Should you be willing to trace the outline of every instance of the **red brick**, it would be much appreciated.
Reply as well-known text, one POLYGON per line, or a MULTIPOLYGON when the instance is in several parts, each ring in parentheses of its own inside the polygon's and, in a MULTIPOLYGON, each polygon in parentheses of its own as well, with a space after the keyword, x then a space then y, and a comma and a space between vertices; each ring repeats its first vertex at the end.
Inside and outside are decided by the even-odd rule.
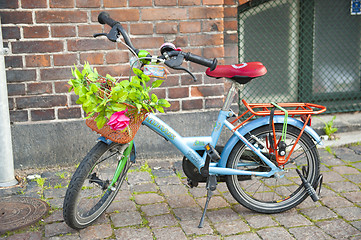
POLYGON ((130 24, 130 33, 136 35, 149 35, 153 34, 153 24, 151 23, 133 23, 135 24, 130 24))
POLYGON ((76 7, 83 8, 98 8, 102 5, 101 4, 100 0, 76 0, 76 7))
POLYGON ((80 56, 80 63, 83 64, 86 62, 89 62, 91 64, 97 64, 95 65, 103 64, 104 62, 104 55, 103 53, 99 53, 95 52, 96 53, 81 53, 80 56))
POLYGON ((58 106, 65 106, 67 102, 67 96, 63 95, 55 95, 53 96, 36 96, 24 97, 16 98, 16 105, 18 109, 37 108, 48 108, 58 106))
MULTIPOLYGON (((46 8, 47 6, 47 0, 35 0, 37 1, 31 0, 21 0, 21 7, 26 9, 27 8, 31 9, 36 8, 46 8)), ((17 2, 13 0, 12 0, 8 0, 10 1, 17 2)))
POLYGON ((51 26, 51 33, 52 37, 75 37, 76 35, 76 31, 75 26, 51 26))
POLYGON ((205 32, 223 32, 224 28, 224 25, 223 20, 207 20, 209 21, 204 21, 203 24, 202 31, 205 32))
POLYGON ((164 42, 164 38, 162 37, 152 37, 148 38, 136 38, 132 39, 132 43, 138 48, 142 49, 159 48, 164 42))
POLYGON ((69 54, 63 54, 53 55, 53 59, 55 67, 56 66, 74 66, 72 65, 76 64, 77 58, 77 54, 73 53, 69 54))
POLYGON ((205 102, 205 106, 206 110, 208 108, 221 108, 223 105, 223 98, 212 98, 210 99, 206 99, 205 102))
POLYGON ((179 87, 177 88, 169 88, 168 91, 168 97, 172 99, 183 98, 189 97, 189 88, 187 87, 179 87))
POLYGON ((224 17, 238 18, 237 17, 237 7, 233 7, 229 8, 224 8, 224 17))
POLYGON ((68 80, 64 81, 58 81, 54 83, 55 91, 57 93, 67 93, 70 87, 69 83, 68 85, 68 80))
POLYGON ((177 6, 177 0, 155 0, 154 2, 155 6, 177 6))
POLYGON ((33 26, 29 27, 23 27, 23 30, 24 38, 48 38, 49 36, 49 31, 47 26, 33 26))
POLYGON ((71 70, 70 66, 66 68, 54 68, 40 69, 40 74, 41 80, 57 80, 68 79, 72 77, 71 70))
POLYGON ((10 110, 14 109, 15 105, 14 98, 9 98, 11 97, 8 98, 9 110, 10 110))
POLYGON ((160 98, 166 98, 166 89, 161 89, 161 88, 159 89, 153 89, 150 93, 150 95, 153 94, 157 95, 159 99, 160 98))
POLYGON ((179 0, 179 6, 196 6, 201 5, 201 0, 179 0))
POLYGON ((157 23, 156 26, 156 33, 163 34, 174 34, 178 32, 178 23, 168 22, 163 22, 161 23, 157 23))
POLYGON ((6 12, 0 11, 1 21, 2 24, 29 24, 33 23, 32 18, 32 13, 29 11, 24 11, 18 10, 16 11, 6 12))
POLYGON ((6 73, 7 82, 20 82, 31 81, 35 81, 36 79, 36 70, 7 70, 6 73))
POLYGON ((238 24, 236 20, 234 20, 226 21, 228 20, 224 21, 224 29, 227 30, 238 30, 238 24))
POLYGON ((5 67, 8 68, 18 68, 23 67, 22 57, 20 56, 5 56, 5 67))
POLYGON ((204 109, 203 108, 203 100, 201 99, 193 99, 189 100, 183 100, 182 103, 182 109, 185 110, 204 109))
POLYGON ((182 75, 181 78, 181 84, 182 86, 197 85, 202 82, 202 75, 204 74, 198 74, 194 73, 192 74, 196 77, 197 81, 193 81, 195 80, 188 74, 186 75, 182 75))
POLYGON ((212 86, 200 86, 196 87, 199 92, 200 92, 202 96, 206 97, 215 96, 223 96, 224 92, 224 88, 223 85, 216 85, 212 86))
POLYGON ((6 39, 20 39, 21 35, 20 37, 20 28, 18 27, 8 27, 2 26, 2 33, 4 41, 6 39))
POLYGON ((252 0, 237 0, 239 1, 239 5, 242 5, 249 2, 250 1, 252 0))
POLYGON ((162 86, 164 87, 168 87, 179 86, 179 75, 168 75, 164 82, 163 82, 162 86))
POLYGON ((24 122, 28 121, 28 111, 20 110, 22 111, 10 111, 10 121, 13 122, 24 122))
POLYGON ((63 42, 61 41, 46 40, 44 41, 25 41, 13 42, 12 45, 12 52, 16 54, 19 53, 39 53, 54 52, 58 52, 63 51, 63 42))
POLYGON ((170 107, 165 109, 165 112, 178 111, 180 110, 180 101, 168 101, 171 105, 170 107))
POLYGON ((130 0, 129 3, 129 7, 141 7, 152 6, 152 0, 130 0))
POLYGON ((189 18, 192 19, 206 19, 223 18, 223 8, 221 7, 195 7, 189 9, 189 18))
POLYGON ((74 3, 75 0, 49 0, 50 4, 50 7, 53 8, 73 8, 75 6, 74 3))
POLYGON ((224 0, 203 0, 203 5, 222 5, 224 4, 224 0))
POLYGON ((0 9, 15 9, 19 7, 18 2, 19 1, 6 0, 8 1, 4 0, 0 2, 0 9))
POLYGON ((227 44, 237 44, 238 42, 238 34, 236 33, 234 34, 225 34, 224 37, 224 43, 227 44))
POLYGON ((198 87, 192 87, 191 90, 191 97, 203 97, 203 95, 199 89, 198 87))
POLYGON ((110 52, 106 53, 106 63, 110 64, 119 63, 125 63, 129 62, 129 56, 128 51, 122 51, 116 50, 118 51, 110 52))
POLYGON ((127 5, 127 0, 116 0, 118 1, 110 0, 103 0, 103 4, 105 8, 109 8, 122 7, 126 7, 127 5))
POLYGON ((106 50, 115 49, 116 47, 115 43, 110 42, 108 39, 100 38, 96 38, 98 39, 82 39, 72 40, 68 40, 68 50, 71 51, 78 51, 97 50, 106 50))
POLYGON ((58 118, 61 119, 82 118, 81 117, 81 108, 77 107, 74 107, 70 108, 59 108, 58 111, 58 118))
POLYGON ((31 120, 34 121, 55 120, 55 116, 54 109, 46 109, 44 110, 31 110, 31 120))
POLYGON ((200 32, 201 30, 201 22, 197 22, 194 21, 190 22, 181 22, 179 23, 180 27, 180 33, 193 33, 200 32))
POLYGON ((110 75, 115 77, 120 76, 128 76, 129 74, 129 68, 130 70, 129 64, 124 64, 124 65, 106 66, 100 66, 96 67, 96 68, 99 73, 100 74, 104 76, 107 74, 111 74, 110 75))
POLYGON ((188 46, 188 37, 186 36, 177 36, 174 42, 174 44, 178 47, 184 47, 188 46))
POLYGON ((236 5, 238 1, 239 0, 224 0, 224 5, 236 5))
MULTIPOLYGON (((138 8, 136 9, 126 9, 116 10, 110 9, 105 11, 110 14, 110 17, 117 21, 124 22, 134 21, 138 21, 140 18, 139 12, 138 8)), ((98 16, 101 11, 92 11, 92 21, 97 22, 98 22, 98 16)))
POLYGON ((181 8, 153 8, 149 9, 143 9, 141 10, 142 16, 142 20, 183 20, 188 19, 187 14, 187 9, 181 8))
POLYGON ((37 23, 80 23, 87 22, 87 13, 84 11, 78 11, 80 10, 74 11, 65 10, 63 11, 37 11, 35 17, 36 15, 36 19, 37 23))
POLYGON ((209 48, 205 48, 204 51, 204 57, 207 58, 220 58, 224 57, 224 47, 213 47, 209 48))
POLYGON ((224 38, 223 34, 205 34, 203 35, 198 35, 190 36, 190 45, 193 46, 206 46, 219 45, 223 45, 223 38, 224 38))
POLYGON ((83 37, 90 37, 94 35, 95 33, 99 33, 103 32, 102 27, 100 24, 95 24, 97 25, 79 25, 78 28, 78 36, 83 37))
POLYGON ((8 96, 25 95, 25 84, 7 84, 7 90, 8 96))
POLYGON ((47 93, 48 94, 52 93, 52 84, 50 83, 28 83, 27 86, 27 94, 30 95, 34 95, 43 94, 47 93))
POLYGON ((48 55, 27 55, 26 57, 25 55, 25 60, 27 68, 28 67, 46 67, 50 66, 50 56, 48 55))

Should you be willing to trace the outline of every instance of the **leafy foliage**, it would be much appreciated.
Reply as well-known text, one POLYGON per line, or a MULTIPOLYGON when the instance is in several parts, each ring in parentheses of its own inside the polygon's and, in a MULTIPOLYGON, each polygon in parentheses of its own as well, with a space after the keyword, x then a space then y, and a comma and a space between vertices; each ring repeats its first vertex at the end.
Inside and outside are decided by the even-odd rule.
POLYGON ((159 99, 155 94, 149 95, 151 90, 160 87, 164 80, 155 80, 151 83, 149 76, 145 75, 142 70, 134 68, 133 71, 136 76, 131 77, 130 81, 128 80, 124 80, 119 82, 114 78, 108 74, 104 77, 98 74, 98 72, 90 67, 89 63, 85 63, 83 70, 81 71, 76 67, 71 71, 74 78, 69 81, 70 87, 69 91, 73 90, 79 97, 76 103, 81 104, 83 109, 87 114, 87 118, 92 117, 95 113, 99 113, 95 120, 99 129, 102 128, 109 119, 113 113, 125 110, 127 108, 127 104, 136 107, 139 113, 143 109, 150 112, 156 110, 163 113, 164 111, 164 107, 169 107, 170 105, 168 101, 164 99, 159 99))
POLYGON ((326 123, 324 122, 325 123, 325 127, 323 128, 325 132, 326 135, 330 137, 332 135, 339 129, 334 127, 333 128, 334 121, 336 118, 336 116, 334 116, 331 120, 326 123))

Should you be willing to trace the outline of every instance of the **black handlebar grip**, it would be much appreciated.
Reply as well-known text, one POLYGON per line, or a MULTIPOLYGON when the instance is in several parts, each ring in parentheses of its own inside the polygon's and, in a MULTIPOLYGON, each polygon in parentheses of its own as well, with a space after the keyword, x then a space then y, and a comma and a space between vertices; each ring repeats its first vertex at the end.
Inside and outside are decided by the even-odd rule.
POLYGON ((205 66, 210 68, 211 72, 212 71, 216 68, 217 64, 217 59, 215 58, 211 60, 211 59, 204 58, 202 57, 188 52, 188 53, 185 54, 185 59, 192 62, 205 66))
POLYGON ((101 24, 106 24, 112 27, 118 23, 120 23, 114 20, 110 17, 109 13, 105 12, 101 12, 98 16, 98 22, 101 24))

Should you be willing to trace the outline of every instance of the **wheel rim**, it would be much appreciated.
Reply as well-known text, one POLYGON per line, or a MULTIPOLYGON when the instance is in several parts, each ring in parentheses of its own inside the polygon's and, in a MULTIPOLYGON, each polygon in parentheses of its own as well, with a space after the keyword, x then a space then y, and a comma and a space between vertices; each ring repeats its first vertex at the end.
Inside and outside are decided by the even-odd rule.
MULTIPOLYGON (((274 210, 278 208, 287 208, 292 205, 300 203, 306 197, 306 192, 298 175, 295 171, 296 167, 301 170, 303 166, 308 174, 306 178, 309 182, 313 183, 314 179, 313 178, 315 169, 314 162, 312 160, 311 151, 307 150, 307 145, 300 139, 295 148, 290 160, 294 159, 295 165, 290 162, 286 163, 284 167, 284 176, 281 178, 267 178, 252 176, 250 179, 239 181, 236 175, 231 177, 235 189, 239 195, 241 195, 243 200, 254 206, 257 206, 263 209, 267 209, 274 210)), ((235 156, 237 160, 233 162, 232 168, 236 168, 244 170, 248 170, 269 171, 268 167, 263 166, 258 156, 253 153, 249 148, 245 146, 239 149, 235 156), (238 166, 245 163, 257 163, 256 166, 250 167, 238 166)), ((288 133, 286 143, 287 157, 296 140, 299 135, 289 132, 288 133)), ((254 135, 266 146, 266 142, 268 138, 268 131, 264 131, 254 135)), ((276 138, 280 139, 282 134, 279 129, 276 133, 276 138)), ((265 146, 261 151, 264 154, 270 154, 265 146)), ((257 146, 262 146, 252 138, 251 142, 257 146)))

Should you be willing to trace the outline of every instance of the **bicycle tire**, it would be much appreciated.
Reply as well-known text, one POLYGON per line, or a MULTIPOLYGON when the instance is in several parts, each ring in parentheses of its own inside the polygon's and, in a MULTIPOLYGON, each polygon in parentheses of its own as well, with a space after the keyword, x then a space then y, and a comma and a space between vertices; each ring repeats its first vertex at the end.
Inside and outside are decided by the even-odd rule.
POLYGON ((117 143, 113 143, 109 145, 100 141, 93 147, 80 164, 74 173, 67 189, 63 205, 63 216, 67 225, 74 229, 82 229, 90 225, 99 218, 112 202, 119 190, 125 178, 129 163, 128 159, 124 160, 127 161, 114 187, 111 191, 108 186, 111 182, 114 174, 122 155, 122 151, 119 149, 123 146, 117 143))
MULTIPOLYGON (((298 205, 308 197, 307 191, 303 186, 300 178, 296 172, 296 167, 301 170, 306 174, 305 178, 309 181, 312 186, 316 186, 319 173, 319 165, 320 165, 318 152, 312 139, 305 133, 303 133, 291 157, 289 162, 284 165, 284 176, 281 178, 272 177, 268 178, 251 176, 240 181, 235 174, 226 176, 226 183, 229 190, 233 197, 243 206, 251 210, 262 213, 279 213, 290 209, 298 205)), ((268 166, 240 140, 235 146, 231 152, 226 166, 229 168, 234 168, 251 171, 269 171, 268 166), (236 167, 240 162, 245 163, 251 163, 256 166, 240 167, 236 167)), ((260 151, 266 156, 273 156, 268 151, 266 143, 269 130, 269 126, 263 126, 246 135, 247 140, 259 147, 264 143, 263 149, 260 151)), ((300 133, 299 129, 292 126, 288 126, 286 137, 287 151, 287 157, 292 146, 300 133)), ((276 139, 281 139, 283 124, 275 124, 276 139)), ((272 161, 277 165, 276 160, 272 161)))

